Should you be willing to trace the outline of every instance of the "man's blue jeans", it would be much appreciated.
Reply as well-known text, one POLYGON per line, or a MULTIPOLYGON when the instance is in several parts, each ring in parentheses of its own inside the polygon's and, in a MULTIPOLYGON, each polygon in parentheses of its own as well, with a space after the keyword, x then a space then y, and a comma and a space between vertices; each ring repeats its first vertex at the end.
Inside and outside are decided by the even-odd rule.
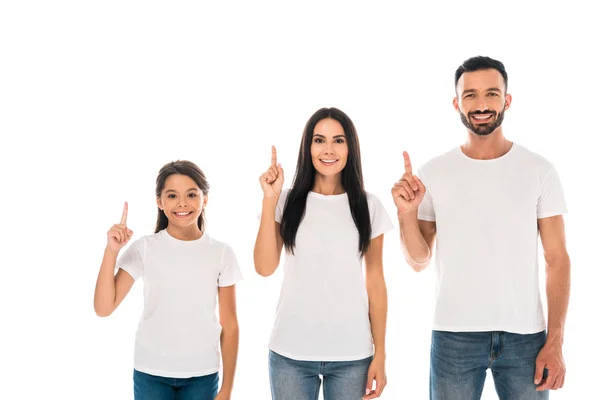
POLYGON ((545 343, 546 335, 544 331, 533 334, 517 334, 497 331, 489 332, 459 332, 433 331, 432 335, 430 369, 430 400, 480 400, 483 388, 487 369, 491 369, 497 394, 500 400, 536 400, 549 398, 548 391, 536 391, 534 380, 536 357, 545 343))

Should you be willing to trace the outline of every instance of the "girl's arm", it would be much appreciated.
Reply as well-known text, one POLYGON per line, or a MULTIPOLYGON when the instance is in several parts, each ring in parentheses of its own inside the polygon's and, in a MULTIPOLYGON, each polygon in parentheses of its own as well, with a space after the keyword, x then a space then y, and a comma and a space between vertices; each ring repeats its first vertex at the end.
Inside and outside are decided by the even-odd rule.
POLYGON ((115 276, 114 271, 118 254, 110 250, 107 245, 98 276, 95 290, 94 303, 94 308, 97 315, 101 317, 109 316, 118 306, 128 293, 133 285, 134 281, 133 277, 120 268, 115 276))
POLYGON ((107 235, 107 244, 96 284, 94 299, 94 308, 97 315, 103 317, 110 315, 117 307, 125 297, 130 290, 135 280, 130 274, 120 268, 115 276, 114 272, 119 251, 127 244, 132 237, 133 233, 126 225, 128 210, 128 204, 125 202, 120 223, 112 226, 107 235))
POLYGON ((220 321, 222 328, 220 340, 223 365, 223 376, 222 385, 218 395, 214 400, 230 400, 236 367, 238 350, 239 336, 239 329, 237 317, 236 307, 235 284, 227 287, 220 287, 218 290, 218 297, 220 321))
POLYGON ((383 234, 371 240, 369 248, 365 255, 366 273, 366 284, 369 302, 369 314, 373 339, 375 350, 374 358, 369 369, 367 384, 367 395, 364 399, 371 399, 379 397, 386 384, 385 365, 386 354, 385 341, 387 313, 387 291, 384 277, 382 260, 383 244, 383 234), (374 379, 376 382, 376 389, 372 390, 372 386, 374 379))

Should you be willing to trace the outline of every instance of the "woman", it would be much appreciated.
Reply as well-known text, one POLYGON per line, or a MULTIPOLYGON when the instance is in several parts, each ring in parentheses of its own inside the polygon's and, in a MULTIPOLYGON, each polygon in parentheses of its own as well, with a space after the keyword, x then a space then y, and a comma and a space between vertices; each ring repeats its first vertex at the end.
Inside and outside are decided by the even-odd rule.
POLYGON ((382 264, 383 233, 394 227, 379 199, 364 191, 359 144, 355 128, 348 115, 335 108, 322 108, 307 121, 303 135, 294 182, 290 190, 282 191, 284 174, 273 146, 271 166, 259 179, 264 194, 260 226, 254 250, 255 270, 262 276, 272 275, 278 267, 282 248, 286 249, 284 268, 285 272, 275 324, 271 337, 269 358, 271 391, 274 400, 317 400, 322 376, 324 400, 372 399, 379 397, 386 383, 385 370, 385 338, 387 307, 387 296, 382 264), (365 260, 365 275, 361 268, 365 260), (373 379, 377 387, 373 391, 373 379))

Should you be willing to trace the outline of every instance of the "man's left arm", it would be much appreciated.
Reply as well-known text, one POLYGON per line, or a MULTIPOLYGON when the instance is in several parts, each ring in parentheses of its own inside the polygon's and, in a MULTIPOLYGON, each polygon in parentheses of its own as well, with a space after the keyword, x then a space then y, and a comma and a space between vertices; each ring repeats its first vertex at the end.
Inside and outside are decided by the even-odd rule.
POLYGON ((556 390, 563 387, 565 376, 565 365, 562 353, 565 323, 570 293, 570 259, 566 247, 564 223, 562 215, 538 219, 538 227, 543 248, 546 267, 546 289, 548 309, 548 326, 546 343, 538 355, 536 361, 536 369, 534 381, 538 391, 547 390, 556 390), (548 369, 548 376, 542 380, 544 369, 548 369))

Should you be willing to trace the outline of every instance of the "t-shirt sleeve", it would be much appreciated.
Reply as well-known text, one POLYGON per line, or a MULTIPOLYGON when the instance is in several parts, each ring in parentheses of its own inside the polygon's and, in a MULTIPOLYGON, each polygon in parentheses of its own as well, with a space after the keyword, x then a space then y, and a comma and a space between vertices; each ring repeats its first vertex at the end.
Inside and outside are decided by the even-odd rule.
POLYGON ((231 286, 242 280, 242 275, 238 264, 236 255, 231 247, 225 244, 222 259, 222 267, 218 279, 218 287, 224 287, 231 286))
POLYGON ((563 190, 558 174, 554 166, 551 166, 550 170, 548 171, 543 179, 537 205, 537 218, 539 219, 568 213, 563 190))
POLYGON ((277 223, 281 223, 283 213, 286 199, 289 192, 289 190, 283 190, 278 200, 278 203, 276 207, 275 216, 275 220, 277 223))
POLYGON ((116 264, 117 268, 123 269, 126 272, 135 280, 136 280, 143 276, 143 255, 145 248, 145 242, 144 238, 140 238, 133 242, 119 257, 116 264))
POLYGON ((426 188, 426 191, 423 199, 418 209, 418 219, 426 221, 435 222, 436 218, 431 194, 430 185, 428 181, 424 175, 422 170, 419 170, 416 175, 422 181, 426 188))
POLYGON ((369 199, 370 209, 369 209, 371 224, 371 240, 393 229, 394 226, 383 204, 378 197, 373 195, 369 194, 369 199))
MULTIPOLYGON (((278 200, 278 201, 275 212, 275 220, 276 222, 281 223, 281 221, 285 204, 285 203, 289 189, 283 189, 278 200)), ((260 220, 262 216, 262 212, 257 213, 257 219, 260 220)))

